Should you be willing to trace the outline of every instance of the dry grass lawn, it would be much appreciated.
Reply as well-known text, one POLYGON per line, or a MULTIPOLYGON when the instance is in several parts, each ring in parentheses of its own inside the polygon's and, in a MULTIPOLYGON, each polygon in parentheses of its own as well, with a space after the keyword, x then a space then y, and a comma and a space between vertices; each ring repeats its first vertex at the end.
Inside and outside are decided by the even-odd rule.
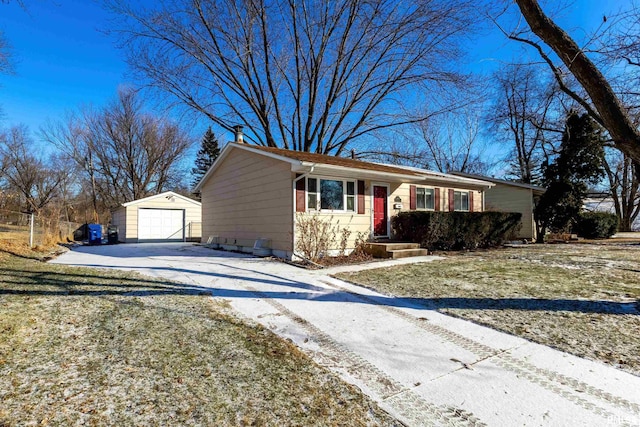
POLYGON ((294 346, 261 327, 247 324, 235 317, 223 303, 216 303, 200 290, 169 282, 158 281, 132 274, 47 264, 32 258, 34 254, 24 251, 20 256, 0 251, 0 426, 27 425, 270 425, 400 425, 356 389, 315 364, 294 346))
POLYGON ((0 238, 3 242, 3 245, 10 242, 13 245, 28 245, 29 239, 29 233, 30 233, 28 225, 23 226, 0 224, 0 238))
POLYGON ((601 361, 640 376, 640 245, 577 245, 532 245, 519 248, 451 254, 439 261, 358 272, 337 274, 337 277, 372 288, 389 295, 416 298, 426 305, 445 313, 466 319, 580 356, 601 361))

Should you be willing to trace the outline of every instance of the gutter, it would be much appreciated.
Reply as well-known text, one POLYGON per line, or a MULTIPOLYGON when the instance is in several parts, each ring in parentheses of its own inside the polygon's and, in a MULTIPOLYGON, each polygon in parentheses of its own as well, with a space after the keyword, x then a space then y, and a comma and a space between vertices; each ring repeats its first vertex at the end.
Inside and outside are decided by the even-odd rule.
MULTIPOLYGON (((340 171, 349 176, 353 177, 359 175, 365 177, 393 181, 411 183, 417 183, 427 180, 445 184, 455 187, 456 185, 461 186, 467 186, 478 189, 488 189, 495 186, 493 183, 476 179, 454 176, 447 176, 432 174, 425 174, 416 172, 415 174, 405 174, 372 170, 325 164, 322 164, 317 167, 322 170, 333 171, 340 171)), ((308 166, 314 167, 318 165, 317 163, 310 164, 302 161, 299 168, 292 168, 293 171, 298 171, 305 170, 308 166)))
MULTIPOLYGON (((341 166, 325 164, 320 164, 319 169, 326 169, 332 171, 340 171, 345 173, 352 177, 357 174, 374 176, 376 179, 383 178, 394 178, 395 180, 404 182, 409 181, 420 181, 423 177, 417 174, 404 174, 387 172, 365 169, 341 166)), ((313 168, 319 164, 315 163, 311 164, 306 162, 301 162, 301 169, 311 166, 313 168)))

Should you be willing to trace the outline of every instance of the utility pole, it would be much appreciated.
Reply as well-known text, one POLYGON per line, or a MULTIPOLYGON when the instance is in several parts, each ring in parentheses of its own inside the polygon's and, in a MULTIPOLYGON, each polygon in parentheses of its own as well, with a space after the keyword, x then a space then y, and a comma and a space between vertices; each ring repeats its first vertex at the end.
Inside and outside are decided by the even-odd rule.
POLYGON ((85 160, 87 163, 91 180, 92 190, 93 214, 93 219, 95 223, 99 223, 99 219, 97 211, 97 204, 95 184, 95 180, 91 149, 88 153, 88 162, 86 157, 85 160))
POLYGON ((34 214, 32 211, 30 214, 30 239, 29 244, 30 248, 33 248, 34 227, 34 214))

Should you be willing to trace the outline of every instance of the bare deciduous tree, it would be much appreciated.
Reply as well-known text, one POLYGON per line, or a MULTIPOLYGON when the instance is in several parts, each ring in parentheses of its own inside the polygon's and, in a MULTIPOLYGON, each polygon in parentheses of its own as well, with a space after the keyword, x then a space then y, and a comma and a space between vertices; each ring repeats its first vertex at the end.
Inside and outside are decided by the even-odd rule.
POLYGON ((435 170, 446 173, 455 171, 481 174, 486 173, 493 163, 489 156, 482 149, 487 147, 478 137, 480 126, 479 113, 469 110, 465 112, 452 111, 433 116, 412 126, 409 130, 398 133, 391 141, 385 144, 375 144, 367 149, 352 152, 357 159, 377 161, 390 164, 411 166, 435 170))
POLYGON ((135 92, 128 90, 121 90, 116 101, 101 110, 86 110, 79 114, 70 117, 67 123, 52 123, 42 130, 43 138, 56 146, 78 165, 95 194, 93 208, 97 210, 96 199, 100 199, 106 206, 112 208, 122 203, 162 192, 177 184, 179 177, 176 165, 185 155, 192 142, 187 134, 177 125, 164 118, 154 117, 143 112, 142 105, 135 92))
POLYGON ((0 178, 4 180, 8 189, 20 195, 21 204, 20 208, 35 212, 39 212, 49 204, 57 195, 60 186, 66 178, 66 173, 59 169, 49 166, 56 164, 56 159, 52 157, 46 160, 38 154, 39 150, 29 137, 27 128, 23 126, 15 126, 0 135, 0 178))
POLYGON ((342 1, 244 0, 203 0, 160 2, 155 10, 119 0, 105 0, 108 8, 122 18, 117 33, 129 53, 129 63, 152 86, 172 95, 181 103, 205 115, 220 126, 229 130, 237 123, 243 123, 248 129, 247 139, 256 144, 338 155, 355 138, 417 120, 397 113, 422 84, 436 91, 439 84, 456 80, 453 64, 459 58, 458 37, 473 26, 475 2, 468 0, 375 1, 349 0, 342 1))
POLYGON ((0 31, 0 73, 8 73, 13 70, 11 60, 11 48, 3 32, 0 31))
POLYGON ((495 87, 494 100, 494 105, 488 119, 492 129, 510 145, 508 161, 511 168, 511 173, 518 181, 529 184, 538 181, 541 175, 540 167, 543 160, 547 157, 548 151, 553 151, 552 144, 553 137, 546 136, 550 132, 560 135, 562 131, 562 124, 553 124, 554 116, 560 114, 564 119, 564 114, 557 112, 555 87, 544 80, 538 68, 531 65, 509 64, 494 74, 495 87))
MULTIPOLYGON (((450 88, 444 93, 439 93, 436 99, 429 100, 428 107, 422 109, 415 117, 422 117, 413 123, 396 130, 391 136, 387 133, 380 135, 380 141, 372 143, 367 149, 355 151, 358 158, 367 158, 387 163, 433 169, 444 173, 454 171, 485 174, 495 163, 491 156, 484 151, 491 145, 479 137, 482 112, 486 98, 485 83, 466 78, 464 87, 450 88)), ((409 111, 406 116, 410 117, 409 111)))
POLYGON ((479 138, 480 124, 480 116, 479 111, 469 107, 465 112, 455 111, 445 113, 416 124, 415 128, 420 136, 419 141, 424 146, 424 161, 431 168, 445 173, 453 171, 471 173, 486 173, 490 166, 491 162, 488 154, 483 156, 479 138))
MULTIPOLYGON (((5 36, 3 31, 0 30, 0 73, 9 74, 13 72, 14 70, 12 46, 5 36)), ((25 11, 28 12, 27 4, 26 6, 23 0, 16 0, 15 3, 21 8, 25 11)), ((11 0, 0 0, 0 4, 8 4, 12 2, 11 0)))
POLYGON ((638 175, 631 159, 617 150, 612 150, 608 154, 605 164, 605 169, 609 185, 609 190, 613 201, 613 205, 616 214, 620 220, 620 231, 631 231, 635 220, 640 214, 640 178, 638 175))
POLYGON ((417 144, 415 140, 410 138, 404 133, 394 135, 390 142, 386 134, 384 138, 384 143, 377 140, 367 146, 362 147, 358 150, 352 149, 351 154, 353 158, 361 160, 378 162, 395 165, 400 165, 425 168, 430 168, 424 146, 417 144))
POLYGON ((510 38, 528 44, 536 49, 541 58, 545 61, 554 74, 562 90, 570 96, 584 108, 590 115, 596 121, 608 131, 616 147, 640 165, 640 132, 634 124, 626 108, 610 84, 609 80, 581 47, 561 28, 543 12, 536 0, 516 0, 519 9, 534 34, 554 51, 569 72, 579 83, 585 92, 586 96, 581 95, 569 87, 565 82, 565 76, 560 67, 554 63, 553 58, 543 49, 542 44, 523 35, 514 32, 510 34, 510 38))

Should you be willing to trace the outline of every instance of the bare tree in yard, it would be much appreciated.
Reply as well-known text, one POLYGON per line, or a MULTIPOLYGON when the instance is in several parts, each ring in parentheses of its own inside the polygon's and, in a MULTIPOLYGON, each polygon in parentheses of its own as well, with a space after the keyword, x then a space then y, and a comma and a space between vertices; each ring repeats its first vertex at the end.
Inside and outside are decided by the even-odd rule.
POLYGON ((7 189, 19 195, 20 208, 34 212, 39 212, 57 198, 59 188, 68 175, 60 169, 49 166, 56 163, 56 158, 45 159, 38 154, 39 150, 29 137, 27 128, 23 126, 15 126, 0 135, 0 178, 5 181, 7 189))
POLYGON ((108 207, 115 207, 122 203, 162 192, 174 186, 180 178, 176 167, 191 144, 190 138, 178 125, 171 123, 168 119, 155 117, 144 113, 141 102, 134 91, 122 90, 114 102, 101 110, 87 110, 77 115, 70 117, 67 123, 52 124, 42 130, 42 135, 45 140, 55 145, 73 160, 83 172, 85 178, 93 188, 97 198, 108 207))
POLYGON ((389 164, 401 166, 409 166, 425 168, 430 167, 424 147, 417 143, 413 138, 409 138, 404 132, 393 133, 391 139, 388 133, 373 140, 368 144, 364 145, 359 145, 359 150, 351 149, 351 157, 355 159, 389 164))
POLYGON ((628 109, 622 102, 612 87, 610 81, 581 47, 571 37, 543 12, 536 0, 515 0, 520 12, 527 22, 532 32, 558 56, 568 71, 577 81, 584 90, 586 95, 580 94, 569 87, 566 83, 566 77, 561 67, 554 63, 553 59, 540 42, 527 37, 520 32, 513 32, 508 36, 512 39, 522 42, 534 47, 553 72, 562 90, 582 106, 592 118, 607 130, 617 148, 633 160, 636 164, 636 169, 640 168, 640 132, 631 119, 628 109))
POLYGON ((372 159, 386 163, 413 166, 445 172, 455 171, 473 173, 485 173, 495 162, 485 151, 489 145, 479 137, 482 112, 486 98, 485 85, 468 77, 464 88, 451 88, 445 93, 439 93, 437 99, 429 100, 428 107, 422 109, 415 117, 421 117, 422 119, 396 130, 390 138, 389 133, 380 135, 379 141, 375 141, 363 150, 356 150, 355 155, 361 159, 372 159))
POLYGON ((349 142, 361 136, 421 119, 408 117, 398 113, 405 104, 410 104, 418 90, 438 90, 440 84, 457 80, 454 63, 459 57, 458 40, 475 22, 473 11, 475 2, 468 0, 375 1, 351 0, 336 1, 290 0, 190 0, 158 3, 157 9, 143 9, 123 0, 105 0, 107 7, 121 19, 117 34, 129 53, 129 63, 152 86, 174 97, 179 103, 203 114, 227 131, 240 122, 247 130, 246 140, 255 144, 328 154, 341 155, 349 142))
POLYGON ((539 181, 541 177, 540 166, 547 156, 549 151, 553 151, 552 141, 554 137, 547 134, 556 132, 559 136, 562 131, 562 124, 553 123, 554 117, 558 115, 556 102, 557 98, 555 88, 542 78, 540 69, 532 65, 508 64, 494 74, 495 88, 493 109, 488 118, 491 127, 501 139, 511 146, 509 160, 511 170, 510 174, 520 182, 529 184, 539 181))
POLYGON ((631 231, 635 220, 640 214, 640 177, 630 158, 617 150, 614 149, 609 152, 604 165, 615 212, 620 221, 619 231, 631 231))
POLYGON ((482 154, 484 147, 478 137, 479 133, 480 117, 472 112, 448 112, 417 123, 407 131, 398 132, 388 143, 388 135, 385 135, 385 143, 378 142, 363 150, 353 151, 353 155, 358 159, 376 161, 391 164, 417 167, 436 170, 444 173, 453 171, 484 174, 493 163, 489 156, 482 154))
POLYGON ((416 124, 415 130, 419 137, 418 142, 424 146, 424 160, 430 168, 445 173, 454 171, 472 173, 486 173, 489 168, 491 161, 487 155, 483 156, 479 141, 480 121, 480 114, 469 108, 466 112, 454 111, 433 117, 425 121, 416 124))

